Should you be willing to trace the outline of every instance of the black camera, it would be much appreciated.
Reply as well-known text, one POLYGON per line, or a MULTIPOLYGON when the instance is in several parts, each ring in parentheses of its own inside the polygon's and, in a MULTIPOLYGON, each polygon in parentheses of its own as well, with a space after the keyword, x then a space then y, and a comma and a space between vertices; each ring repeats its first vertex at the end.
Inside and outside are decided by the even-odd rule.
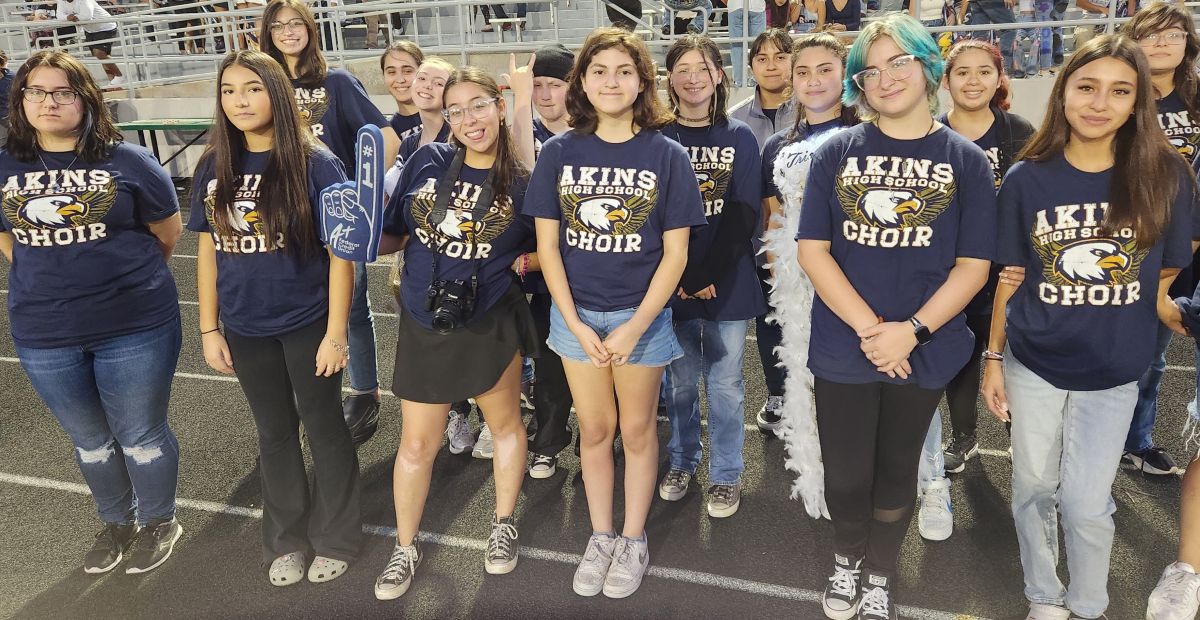
POLYGON ((475 305, 477 286, 474 281, 454 280, 436 280, 428 287, 425 303, 425 311, 433 313, 432 326, 438 333, 445 334, 464 325, 472 313, 475 305))

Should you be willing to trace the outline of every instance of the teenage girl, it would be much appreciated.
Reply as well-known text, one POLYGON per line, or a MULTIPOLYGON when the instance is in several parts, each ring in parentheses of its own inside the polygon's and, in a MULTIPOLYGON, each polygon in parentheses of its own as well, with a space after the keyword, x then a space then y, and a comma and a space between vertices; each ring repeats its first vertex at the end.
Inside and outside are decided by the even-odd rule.
POLYGON ((414 133, 418 132, 421 125, 421 118, 413 100, 412 87, 417 69, 424 60, 424 53, 417 44, 409 40, 405 39, 396 41, 389 46, 380 58, 380 65, 385 84, 397 105, 397 112, 391 117, 389 124, 401 140, 414 133))
POLYGON ((934 410, 946 386, 969 358, 973 341, 962 311, 985 282, 995 246, 995 195, 992 172, 985 155, 967 140, 935 120, 943 63, 935 42, 920 23, 908 15, 892 15, 868 25, 849 52, 843 101, 859 107, 860 115, 870 121, 834 135, 814 154, 803 199, 798 239, 799 262, 816 289, 808 366, 815 376, 814 391, 825 477, 825 496, 834 527, 834 570, 824 596, 825 613, 832 618, 866 618, 883 620, 896 617, 893 584, 899 551, 911 518, 920 452, 934 410))
POLYGON ((404 250, 404 272, 400 282, 397 354, 392 390, 401 399, 402 431, 393 479, 398 538, 389 562, 376 581, 375 594, 381 600, 397 599, 408 590, 421 557, 416 538, 436 457, 452 403, 474 396, 494 436, 496 504, 485 560, 485 570, 493 575, 511 572, 518 561, 518 536, 514 515, 526 464, 527 440, 519 409, 522 356, 537 351, 536 332, 524 295, 510 268, 519 255, 532 249, 532 226, 519 214, 528 176, 516 157, 505 119, 506 105, 495 81, 477 68, 466 67, 451 74, 446 82, 444 116, 453 133, 453 143, 434 143, 418 149, 406 163, 385 217, 383 252, 404 250))
POLYGON ((281 66, 263 52, 244 51, 227 55, 218 74, 218 108, 210 142, 194 174, 189 229, 200 233, 197 272, 203 353, 209 366, 221 373, 238 375, 257 427, 263 494, 263 552, 272 585, 282 586, 300 582, 306 571, 310 582, 326 582, 343 574, 362 546, 358 462, 349 430, 339 410, 341 374, 348 360, 347 323, 354 276, 353 264, 331 255, 323 246, 319 232, 321 189, 346 180, 340 160, 312 137, 295 102, 288 79, 281 66), (309 487, 298 432, 302 422, 313 457, 314 484, 309 487))
POLYGON ((672 329, 671 310, 665 307, 676 290, 687 259, 689 228, 706 223, 696 179, 684 148, 657 131, 672 119, 655 95, 654 65, 643 41, 631 32, 613 28, 595 29, 585 41, 570 80, 567 105, 574 129, 549 140, 542 148, 527 194, 526 212, 536 218, 538 253, 553 301, 549 345, 562 358, 579 420, 582 466, 593 532, 574 580, 574 590, 582 595, 630 596, 639 586, 649 564, 645 527, 657 475, 656 406, 664 367, 683 354, 672 329), (625 451, 625 520, 619 537, 613 522, 613 437, 619 423, 625 451))

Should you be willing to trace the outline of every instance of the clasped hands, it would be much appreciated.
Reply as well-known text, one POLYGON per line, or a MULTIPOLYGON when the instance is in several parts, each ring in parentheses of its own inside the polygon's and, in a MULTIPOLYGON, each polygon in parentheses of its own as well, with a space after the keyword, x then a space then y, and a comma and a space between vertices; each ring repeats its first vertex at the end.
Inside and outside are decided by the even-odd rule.
POLYGON ((880 322, 856 333, 860 339, 860 348, 868 360, 881 372, 893 378, 907 379, 912 373, 909 357, 918 343, 912 325, 907 322, 884 322, 880 318, 880 322))

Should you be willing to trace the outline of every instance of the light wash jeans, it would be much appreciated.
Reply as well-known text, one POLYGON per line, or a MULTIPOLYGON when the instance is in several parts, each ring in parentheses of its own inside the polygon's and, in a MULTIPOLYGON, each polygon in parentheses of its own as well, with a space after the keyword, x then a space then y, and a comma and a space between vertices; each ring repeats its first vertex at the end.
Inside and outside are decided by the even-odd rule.
POLYGON ((1159 388, 1167 365, 1166 354, 1172 339, 1173 333, 1170 329, 1160 323, 1158 329, 1155 353, 1150 366, 1138 382, 1138 399, 1125 442, 1124 451, 1140 452, 1153 446, 1152 433, 1156 418, 1159 388))
POLYGON ((675 334, 684 352, 683 356, 671 363, 666 374, 668 415, 672 428, 672 435, 668 445, 670 467, 695 474, 703 455, 699 387, 702 377, 708 397, 709 469, 711 484, 730 485, 738 483, 744 468, 743 453, 744 439, 744 400, 743 363, 748 321, 712 321, 694 319, 675 323, 675 334))
POLYGON ((1137 396, 1137 382, 1097 391, 1066 391, 1054 387, 1009 355, 1004 360, 1004 375, 1012 422, 1013 471, 1012 506, 1025 582, 1025 595, 1030 602, 1068 607, 1075 615, 1092 618, 1102 615, 1109 603, 1107 584, 1114 531, 1112 488, 1137 396), (1070 582, 1066 588, 1057 575, 1059 516, 1061 512, 1070 582))
POLYGON ((368 294, 369 285, 366 263, 356 262, 354 266, 355 271, 354 288, 348 322, 348 342, 350 353, 347 368, 351 388, 355 394, 372 393, 379 387, 378 379, 375 335, 368 294))
MULTIPOLYGON (((744 9, 729 11, 729 37, 734 38, 747 37, 751 40, 766 30, 766 21, 765 12, 750 12, 744 9)), ((731 50, 731 60, 735 87, 752 86, 755 84, 752 74, 749 79, 743 79, 745 72, 749 67, 746 58, 746 52, 750 46, 750 41, 744 44, 734 43, 731 50)))
MULTIPOLYGON (((1049 69, 1052 65, 1052 46, 1053 36, 1050 28, 1021 28, 1016 31, 1013 53, 1013 62, 1008 71, 1012 77, 1018 78, 1035 76, 1040 70, 1049 69)), ((1053 3, 1049 0, 1035 0, 1033 14, 1021 13, 1016 15, 1016 22, 1050 21, 1053 17, 1053 3)))
POLYGON ((922 451, 918 472, 918 496, 926 488, 931 481, 945 477, 944 453, 942 447, 942 417, 940 409, 935 409, 922 451))

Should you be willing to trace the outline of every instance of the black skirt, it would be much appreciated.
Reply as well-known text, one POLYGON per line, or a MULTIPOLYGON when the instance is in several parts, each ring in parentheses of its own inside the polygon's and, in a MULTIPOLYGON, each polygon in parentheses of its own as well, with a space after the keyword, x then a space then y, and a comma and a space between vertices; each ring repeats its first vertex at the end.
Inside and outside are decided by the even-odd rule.
POLYGON ((492 308, 466 325, 447 334, 440 334, 423 326, 410 316, 401 304, 398 313, 398 337, 392 389, 396 397, 415 402, 437 404, 458 402, 485 393, 494 387, 516 354, 535 358, 539 349, 537 330, 524 294, 514 281, 506 293, 492 308))

